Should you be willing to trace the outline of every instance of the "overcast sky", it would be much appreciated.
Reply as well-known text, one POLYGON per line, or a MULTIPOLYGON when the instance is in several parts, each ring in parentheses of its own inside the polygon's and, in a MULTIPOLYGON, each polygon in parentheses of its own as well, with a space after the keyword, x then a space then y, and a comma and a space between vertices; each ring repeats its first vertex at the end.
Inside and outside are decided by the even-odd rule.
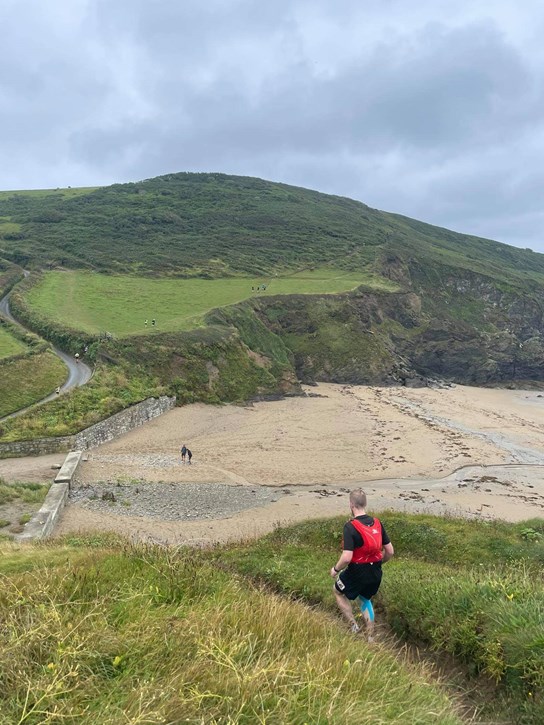
POLYGON ((360 199, 371 206, 544 252, 544 3, 533 0, 297 0, 0 0, 0 189, 98 185, 142 179, 175 171, 212 171, 257 176, 360 199))

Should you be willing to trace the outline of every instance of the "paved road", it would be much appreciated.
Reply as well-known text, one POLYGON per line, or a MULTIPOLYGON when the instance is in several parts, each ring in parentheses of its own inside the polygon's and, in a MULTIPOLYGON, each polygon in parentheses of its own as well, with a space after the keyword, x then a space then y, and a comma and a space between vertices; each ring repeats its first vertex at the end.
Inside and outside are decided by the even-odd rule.
MULTIPOLYGON (((73 357, 53 346, 52 350, 66 365, 68 369, 68 376, 61 388, 61 393, 66 392, 75 387, 78 387, 88 382, 92 374, 91 368, 83 362, 77 363, 73 357)), ((12 316, 9 305, 9 300, 10 292, 0 300, 0 313, 9 320, 14 323, 26 329, 12 316)), ((57 393, 53 392, 52 393, 34 404, 2 418, 0 420, 3 420, 20 415, 36 405, 49 401, 57 397, 57 393)), ((26 272, 24 276, 29 276, 26 272)))

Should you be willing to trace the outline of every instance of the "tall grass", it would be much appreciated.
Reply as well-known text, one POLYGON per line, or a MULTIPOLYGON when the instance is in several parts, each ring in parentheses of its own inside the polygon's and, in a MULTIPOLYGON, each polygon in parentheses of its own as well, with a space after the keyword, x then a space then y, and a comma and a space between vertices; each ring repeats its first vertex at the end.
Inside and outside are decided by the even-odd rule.
MULTIPOLYGON (((382 517, 396 549, 397 558, 384 567, 384 581, 377 600, 383 615, 397 633, 412 641, 424 642, 437 651, 450 653, 464 663, 473 675, 483 674, 495 680, 507 699, 517 725, 544 722, 544 521, 539 519, 514 525, 498 522, 492 524, 435 517, 402 515, 389 512, 382 517)), ((278 530, 255 545, 235 546, 217 555, 225 565, 266 583, 278 591, 333 610, 335 606, 330 590, 329 567, 337 556, 343 520, 334 519, 307 523, 278 530)))
POLYGON ((37 510, 45 498, 50 486, 49 484, 18 482, 8 484, 0 477, 0 539, 10 539, 13 534, 20 533, 24 524, 31 519, 33 512, 37 510))
POLYGON ((171 553, 144 547, 121 546, 99 547, 87 552, 51 546, 52 564, 36 570, 33 558, 36 552, 6 552, 8 563, 19 572, 0 576, 0 708, 3 724, 99 723, 105 725, 148 723, 317 723, 406 723, 454 725, 461 722, 454 704, 430 679, 428 672, 401 662, 379 648, 373 650, 345 634, 334 619, 256 588, 242 579, 225 574, 205 560, 197 562, 194 552, 171 553))
POLYGON ((30 482, 22 482, 8 483, 2 478, 0 478, 0 506, 14 501, 19 500, 25 503, 41 503, 44 499, 49 488, 49 485, 30 482))

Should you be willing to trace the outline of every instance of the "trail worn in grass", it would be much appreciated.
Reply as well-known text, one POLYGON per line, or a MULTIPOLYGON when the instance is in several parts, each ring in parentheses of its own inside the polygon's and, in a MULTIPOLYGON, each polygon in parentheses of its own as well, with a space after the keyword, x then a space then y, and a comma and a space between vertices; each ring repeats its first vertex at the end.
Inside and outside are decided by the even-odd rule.
POLYGON ((6 361, 0 365, 0 417, 4 416, 37 402, 54 391, 56 387, 62 384, 67 377, 67 369, 63 362, 49 350, 42 353, 10 361, 6 361))
MULTIPOLYGON (((544 723, 544 521, 539 519, 518 524, 475 522, 421 515, 402 515, 389 512, 381 517, 396 548, 396 558, 385 566, 384 582, 377 599, 384 616, 396 632, 411 641, 423 642, 440 652, 448 652, 466 665, 474 675, 483 674, 500 684, 504 699, 493 714, 499 718, 506 707, 515 725, 544 723)), ((237 571, 265 582, 276 590, 335 610, 328 573, 338 553, 343 519, 309 522, 278 530, 255 544, 234 546, 216 556, 237 571)))
MULTIPOLYGON (((195 566, 194 551, 172 553, 157 549, 116 544, 111 542, 84 552, 57 544, 18 552, 4 549, 11 573, 0 575, 0 706, 4 725, 70 722, 116 725, 120 723, 193 723, 342 724, 347 722, 457 725, 461 721, 451 700, 430 679, 425 669, 404 664, 380 648, 372 649, 348 635, 330 617, 260 590, 241 578, 230 576, 204 561, 195 566), (35 568, 36 552, 46 566, 35 568), (53 558, 52 566, 47 565, 49 553, 53 558)), ((88 547, 93 540, 77 542, 88 547)))
POLYGON ((282 277, 265 277, 261 278, 237 277, 214 279, 153 279, 140 277, 103 275, 80 272, 52 272, 45 275, 43 281, 27 292, 27 300, 30 306, 52 320, 91 333, 109 332, 121 336, 131 334, 158 331, 188 330, 203 325, 202 316, 212 309, 234 304, 254 296, 298 294, 338 293, 352 289, 364 283, 371 287, 394 290, 396 286, 390 281, 363 271, 351 273, 329 267, 282 277), (151 325, 154 318, 157 325, 151 325))

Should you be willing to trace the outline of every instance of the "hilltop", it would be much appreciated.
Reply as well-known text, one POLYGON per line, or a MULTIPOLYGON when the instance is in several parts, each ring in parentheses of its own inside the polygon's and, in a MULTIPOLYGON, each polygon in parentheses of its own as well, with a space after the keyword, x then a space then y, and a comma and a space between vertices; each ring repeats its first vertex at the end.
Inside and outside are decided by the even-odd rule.
POLYGON ((185 276, 220 276, 244 273, 263 275, 331 263, 345 270, 386 263, 395 254, 408 264, 424 260, 426 266, 445 265, 480 273, 498 280, 544 286, 544 255, 440 228, 405 217, 372 209, 361 202, 260 179, 212 173, 177 173, 138 182, 93 189, 50 190, 46 192, 0 192, 0 233, 1 255, 12 262, 32 268, 47 268, 51 266, 80 267, 106 272, 185 276))

